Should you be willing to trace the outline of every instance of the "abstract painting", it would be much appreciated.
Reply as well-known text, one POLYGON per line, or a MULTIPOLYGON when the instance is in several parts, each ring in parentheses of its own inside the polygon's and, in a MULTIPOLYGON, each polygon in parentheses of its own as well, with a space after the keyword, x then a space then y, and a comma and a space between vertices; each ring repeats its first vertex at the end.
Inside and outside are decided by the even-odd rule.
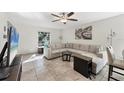
POLYGON ((81 39, 88 40, 92 40, 92 26, 89 26, 83 29, 81 28, 75 30, 75 39, 81 39))

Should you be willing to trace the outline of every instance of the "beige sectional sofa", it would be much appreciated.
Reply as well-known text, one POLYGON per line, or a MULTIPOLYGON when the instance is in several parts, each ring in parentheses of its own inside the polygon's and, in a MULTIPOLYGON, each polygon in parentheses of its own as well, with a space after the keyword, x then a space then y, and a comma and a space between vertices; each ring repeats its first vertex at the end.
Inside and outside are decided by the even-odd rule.
POLYGON ((82 56, 80 55, 91 57, 92 59, 93 64, 92 67, 92 72, 95 74, 99 73, 103 68, 106 64, 107 63, 106 56, 106 52, 104 51, 100 51, 101 46, 99 45, 91 45, 81 44, 67 43, 63 43, 61 44, 52 44, 47 47, 45 47, 44 52, 45 57, 48 59, 52 59, 58 57, 60 57, 62 54, 62 52, 67 51, 73 52, 72 53, 72 57, 74 55, 78 55, 82 56))

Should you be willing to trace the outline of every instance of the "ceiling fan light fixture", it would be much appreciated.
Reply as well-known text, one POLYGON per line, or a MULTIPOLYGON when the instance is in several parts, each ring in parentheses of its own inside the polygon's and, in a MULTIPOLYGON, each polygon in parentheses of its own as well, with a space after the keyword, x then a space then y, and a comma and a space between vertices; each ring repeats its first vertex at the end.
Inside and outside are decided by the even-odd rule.
POLYGON ((67 21, 67 19, 62 19, 60 20, 62 23, 66 23, 67 21))
POLYGON ((74 16, 74 12, 71 12, 69 13, 64 12, 59 15, 54 14, 52 13, 51 15, 58 18, 57 20, 53 20, 52 22, 60 21, 61 22, 64 24, 66 24, 68 20, 71 21, 79 21, 76 19, 70 18, 73 14, 74 16))

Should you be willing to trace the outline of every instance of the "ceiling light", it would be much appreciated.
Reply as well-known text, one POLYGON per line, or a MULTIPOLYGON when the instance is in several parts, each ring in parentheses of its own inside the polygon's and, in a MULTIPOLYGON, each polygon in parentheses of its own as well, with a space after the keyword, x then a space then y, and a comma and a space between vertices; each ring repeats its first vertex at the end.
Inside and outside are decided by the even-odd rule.
POLYGON ((67 21, 67 19, 62 19, 60 20, 62 23, 66 23, 67 21))

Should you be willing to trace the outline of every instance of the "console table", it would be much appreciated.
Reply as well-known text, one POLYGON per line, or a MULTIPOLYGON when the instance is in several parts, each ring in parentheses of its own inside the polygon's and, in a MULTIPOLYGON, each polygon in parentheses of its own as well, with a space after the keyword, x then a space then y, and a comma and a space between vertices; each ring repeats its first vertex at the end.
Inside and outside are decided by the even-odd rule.
POLYGON ((82 56, 74 56, 74 70, 78 72, 84 76, 91 79, 90 74, 91 76, 92 70, 92 58, 84 56, 80 55, 82 56))
POLYGON ((39 54, 43 54, 44 52, 44 46, 39 46, 38 48, 38 52, 39 54))
POLYGON ((22 56, 18 55, 14 58, 13 63, 10 67, 10 74, 8 78, 4 79, 4 81, 20 81, 21 77, 22 67, 22 61, 21 63, 22 59, 22 56))

